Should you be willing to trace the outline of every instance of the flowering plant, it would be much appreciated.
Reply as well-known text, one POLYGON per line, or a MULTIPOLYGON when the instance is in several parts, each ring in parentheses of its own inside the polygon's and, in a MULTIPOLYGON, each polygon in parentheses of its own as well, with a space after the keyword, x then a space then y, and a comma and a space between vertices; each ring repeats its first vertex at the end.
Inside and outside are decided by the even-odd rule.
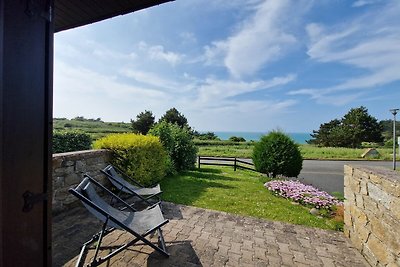
POLYGON ((264 186, 275 194, 299 203, 306 205, 310 205, 318 209, 332 209, 333 206, 342 205, 342 202, 336 198, 323 191, 320 191, 314 187, 310 185, 306 185, 297 181, 287 180, 274 180, 264 184, 264 186))

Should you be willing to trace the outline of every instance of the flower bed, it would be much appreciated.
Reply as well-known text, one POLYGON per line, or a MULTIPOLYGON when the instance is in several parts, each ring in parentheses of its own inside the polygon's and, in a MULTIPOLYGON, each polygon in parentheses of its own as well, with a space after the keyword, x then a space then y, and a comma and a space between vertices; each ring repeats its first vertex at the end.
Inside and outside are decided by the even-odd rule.
POLYGON ((309 205, 314 207, 318 209, 326 209, 331 210, 334 206, 341 205, 343 203, 336 198, 323 191, 320 191, 314 187, 310 185, 306 185, 301 183, 297 181, 277 180, 272 181, 268 182, 263 185, 269 190, 273 192, 277 195, 305 205, 309 205))

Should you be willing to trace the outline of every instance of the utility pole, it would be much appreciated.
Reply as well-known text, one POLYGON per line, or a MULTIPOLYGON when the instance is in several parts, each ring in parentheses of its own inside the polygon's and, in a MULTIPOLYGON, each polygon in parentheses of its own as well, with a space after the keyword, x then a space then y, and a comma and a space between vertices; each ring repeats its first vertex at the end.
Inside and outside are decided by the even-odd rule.
POLYGON ((393 170, 396 170, 396 116, 399 110, 400 109, 390 109, 390 111, 393 115, 394 116, 393 121, 393 170))

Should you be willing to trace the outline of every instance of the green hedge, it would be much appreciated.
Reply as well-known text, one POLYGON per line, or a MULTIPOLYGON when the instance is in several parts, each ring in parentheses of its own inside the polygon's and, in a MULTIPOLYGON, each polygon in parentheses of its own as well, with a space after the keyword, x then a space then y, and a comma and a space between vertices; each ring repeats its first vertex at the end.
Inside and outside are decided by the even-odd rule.
POLYGON ((112 134, 98 140, 94 143, 94 147, 100 149, 107 149, 113 152, 111 163, 122 170, 127 174, 140 182, 146 186, 158 182, 165 177, 168 158, 167 154, 158 137, 133 134, 127 134, 112 134))
POLYGON ((193 141, 196 146, 228 146, 235 145, 248 146, 252 146, 256 143, 254 141, 244 142, 240 142, 225 140, 204 140, 194 139, 193 141))
POLYGON ((75 151, 86 150, 91 149, 92 141, 90 135, 81 131, 73 131, 53 131, 53 153, 59 153, 75 151))

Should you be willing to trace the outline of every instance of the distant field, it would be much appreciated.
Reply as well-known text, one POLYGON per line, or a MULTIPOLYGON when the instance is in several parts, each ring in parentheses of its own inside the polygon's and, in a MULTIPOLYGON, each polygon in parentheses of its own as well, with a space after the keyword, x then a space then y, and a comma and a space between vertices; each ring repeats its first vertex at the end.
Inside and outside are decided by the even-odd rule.
POLYGON ((105 136, 111 133, 120 133, 131 132, 131 123, 115 122, 105 122, 94 120, 79 120, 57 119, 53 119, 53 126, 54 130, 80 130, 87 133, 91 135, 91 137, 95 140, 105 136))
MULTIPOLYGON (((131 123, 115 122, 104 122, 97 120, 82 120, 54 119, 53 123, 55 130, 80 130, 91 135, 94 140, 98 139, 112 133, 120 133, 131 132, 131 123)), ((195 140, 195 144, 199 149, 199 155, 204 156, 211 156, 251 158, 254 142, 242 142, 220 141, 195 140)), ((321 159, 354 160, 362 160, 361 155, 366 149, 335 148, 327 147, 318 147, 310 145, 299 145, 302 154, 304 159, 321 159)), ((392 160, 392 148, 377 148, 381 156, 377 160, 392 160)))
MULTIPOLYGON (((251 157, 254 143, 250 142, 242 143, 232 143, 232 142, 222 145, 219 141, 209 142, 209 144, 205 141, 196 143, 199 149, 199 155, 204 156, 236 157, 249 158, 251 157)), ((304 159, 323 159, 330 160, 328 159, 343 160, 364 160, 361 156, 366 149, 364 148, 359 149, 343 148, 322 147, 318 147, 310 145, 299 145, 302 154, 304 159)), ((392 149, 388 148, 377 148, 377 149, 381 156, 376 160, 392 160, 392 149)))

